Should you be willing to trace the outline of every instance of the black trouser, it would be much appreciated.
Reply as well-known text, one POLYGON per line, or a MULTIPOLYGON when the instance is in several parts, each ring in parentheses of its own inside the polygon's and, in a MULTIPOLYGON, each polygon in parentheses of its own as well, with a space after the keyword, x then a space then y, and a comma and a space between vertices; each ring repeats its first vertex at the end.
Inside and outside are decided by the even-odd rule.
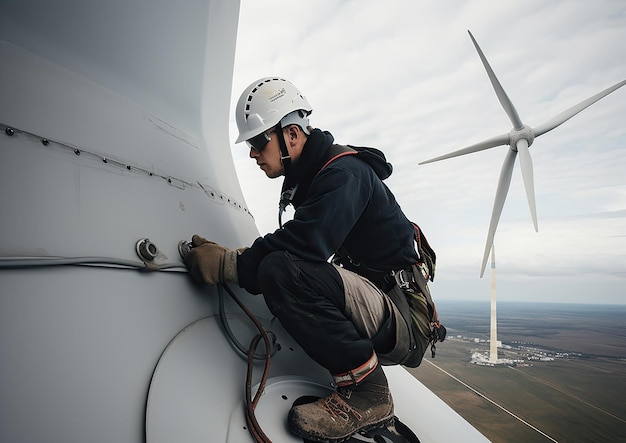
POLYGON ((338 272, 332 264, 324 262, 307 262, 285 252, 275 252, 268 255, 261 263, 258 270, 259 287, 270 310, 310 357, 334 374, 341 374, 357 368, 371 357, 374 349, 371 340, 360 336, 350 319, 346 316, 344 286, 338 272))

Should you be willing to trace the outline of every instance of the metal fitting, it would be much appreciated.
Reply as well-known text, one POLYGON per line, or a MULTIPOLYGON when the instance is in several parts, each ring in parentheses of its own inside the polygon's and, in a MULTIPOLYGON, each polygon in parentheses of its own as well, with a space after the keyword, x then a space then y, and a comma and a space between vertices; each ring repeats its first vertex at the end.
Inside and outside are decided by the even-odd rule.
POLYGON ((181 240, 178 244, 178 250, 181 257, 183 260, 188 255, 192 248, 192 244, 189 242, 185 240, 181 240))
POLYGON ((139 257, 146 261, 153 261, 157 257, 158 253, 158 249, 155 244, 148 239, 144 238, 139 240, 136 244, 136 251, 139 257))

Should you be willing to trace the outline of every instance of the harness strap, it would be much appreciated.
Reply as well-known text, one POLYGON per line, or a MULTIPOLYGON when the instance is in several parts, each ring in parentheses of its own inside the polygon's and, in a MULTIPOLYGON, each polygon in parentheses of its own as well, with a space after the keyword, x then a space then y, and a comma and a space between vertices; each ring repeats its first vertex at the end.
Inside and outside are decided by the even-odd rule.
POLYGON ((376 354, 374 351, 370 358, 360 366, 347 372, 340 374, 333 374, 333 379, 336 385, 340 387, 359 383, 370 374, 371 374, 378 364, 378 359, 376 354))
POLYGON ((341 157, 348 155, 357 154, 357 152, 353 150, 349 151, 346 151, 333 156, 324 164, 320 170, 320 171, 324 169, 331 163, 335 160, 341 157))
POLYGON ((357 154, 359 153, 356 150, 348 146, 344 145, 332 144, 324 155, 323 160, 324 162, 318 173, 327 167, 331 163, 337 159, 346 155, 357 154))

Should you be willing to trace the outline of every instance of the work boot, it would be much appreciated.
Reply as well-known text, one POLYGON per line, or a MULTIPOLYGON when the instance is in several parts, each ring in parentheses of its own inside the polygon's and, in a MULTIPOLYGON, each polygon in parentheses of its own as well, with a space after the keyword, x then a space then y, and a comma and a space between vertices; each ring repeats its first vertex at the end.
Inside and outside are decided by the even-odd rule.
POLYGON ((357 432, 386 426, 392 423, 394 416, 392 399, 385 375, 380 366, 377 366, 364 378, 359 382, 337 387, 339 388, 327 397, 310 403, 293 406, 289 412, 288 423, 290 428, 293 433, 306 439, 318 442, 342 442, 357 432))

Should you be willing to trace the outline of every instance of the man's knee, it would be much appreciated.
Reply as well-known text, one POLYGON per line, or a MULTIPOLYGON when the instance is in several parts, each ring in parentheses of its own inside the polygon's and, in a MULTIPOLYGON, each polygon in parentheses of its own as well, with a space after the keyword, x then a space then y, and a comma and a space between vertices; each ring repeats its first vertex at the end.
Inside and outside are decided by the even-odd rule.
POLYGON ((258 276, 259 288, 263 294, 267 305, 276 316, 278 310, 292 309, 297 304, 323 304, 329 302, 343 310, 345 306, 344 286, 341 278, 334 266, 326 262, 309 262, 295 257, 287 252, 278 251, 268 254, 262 261, 258 270, 258 276))

